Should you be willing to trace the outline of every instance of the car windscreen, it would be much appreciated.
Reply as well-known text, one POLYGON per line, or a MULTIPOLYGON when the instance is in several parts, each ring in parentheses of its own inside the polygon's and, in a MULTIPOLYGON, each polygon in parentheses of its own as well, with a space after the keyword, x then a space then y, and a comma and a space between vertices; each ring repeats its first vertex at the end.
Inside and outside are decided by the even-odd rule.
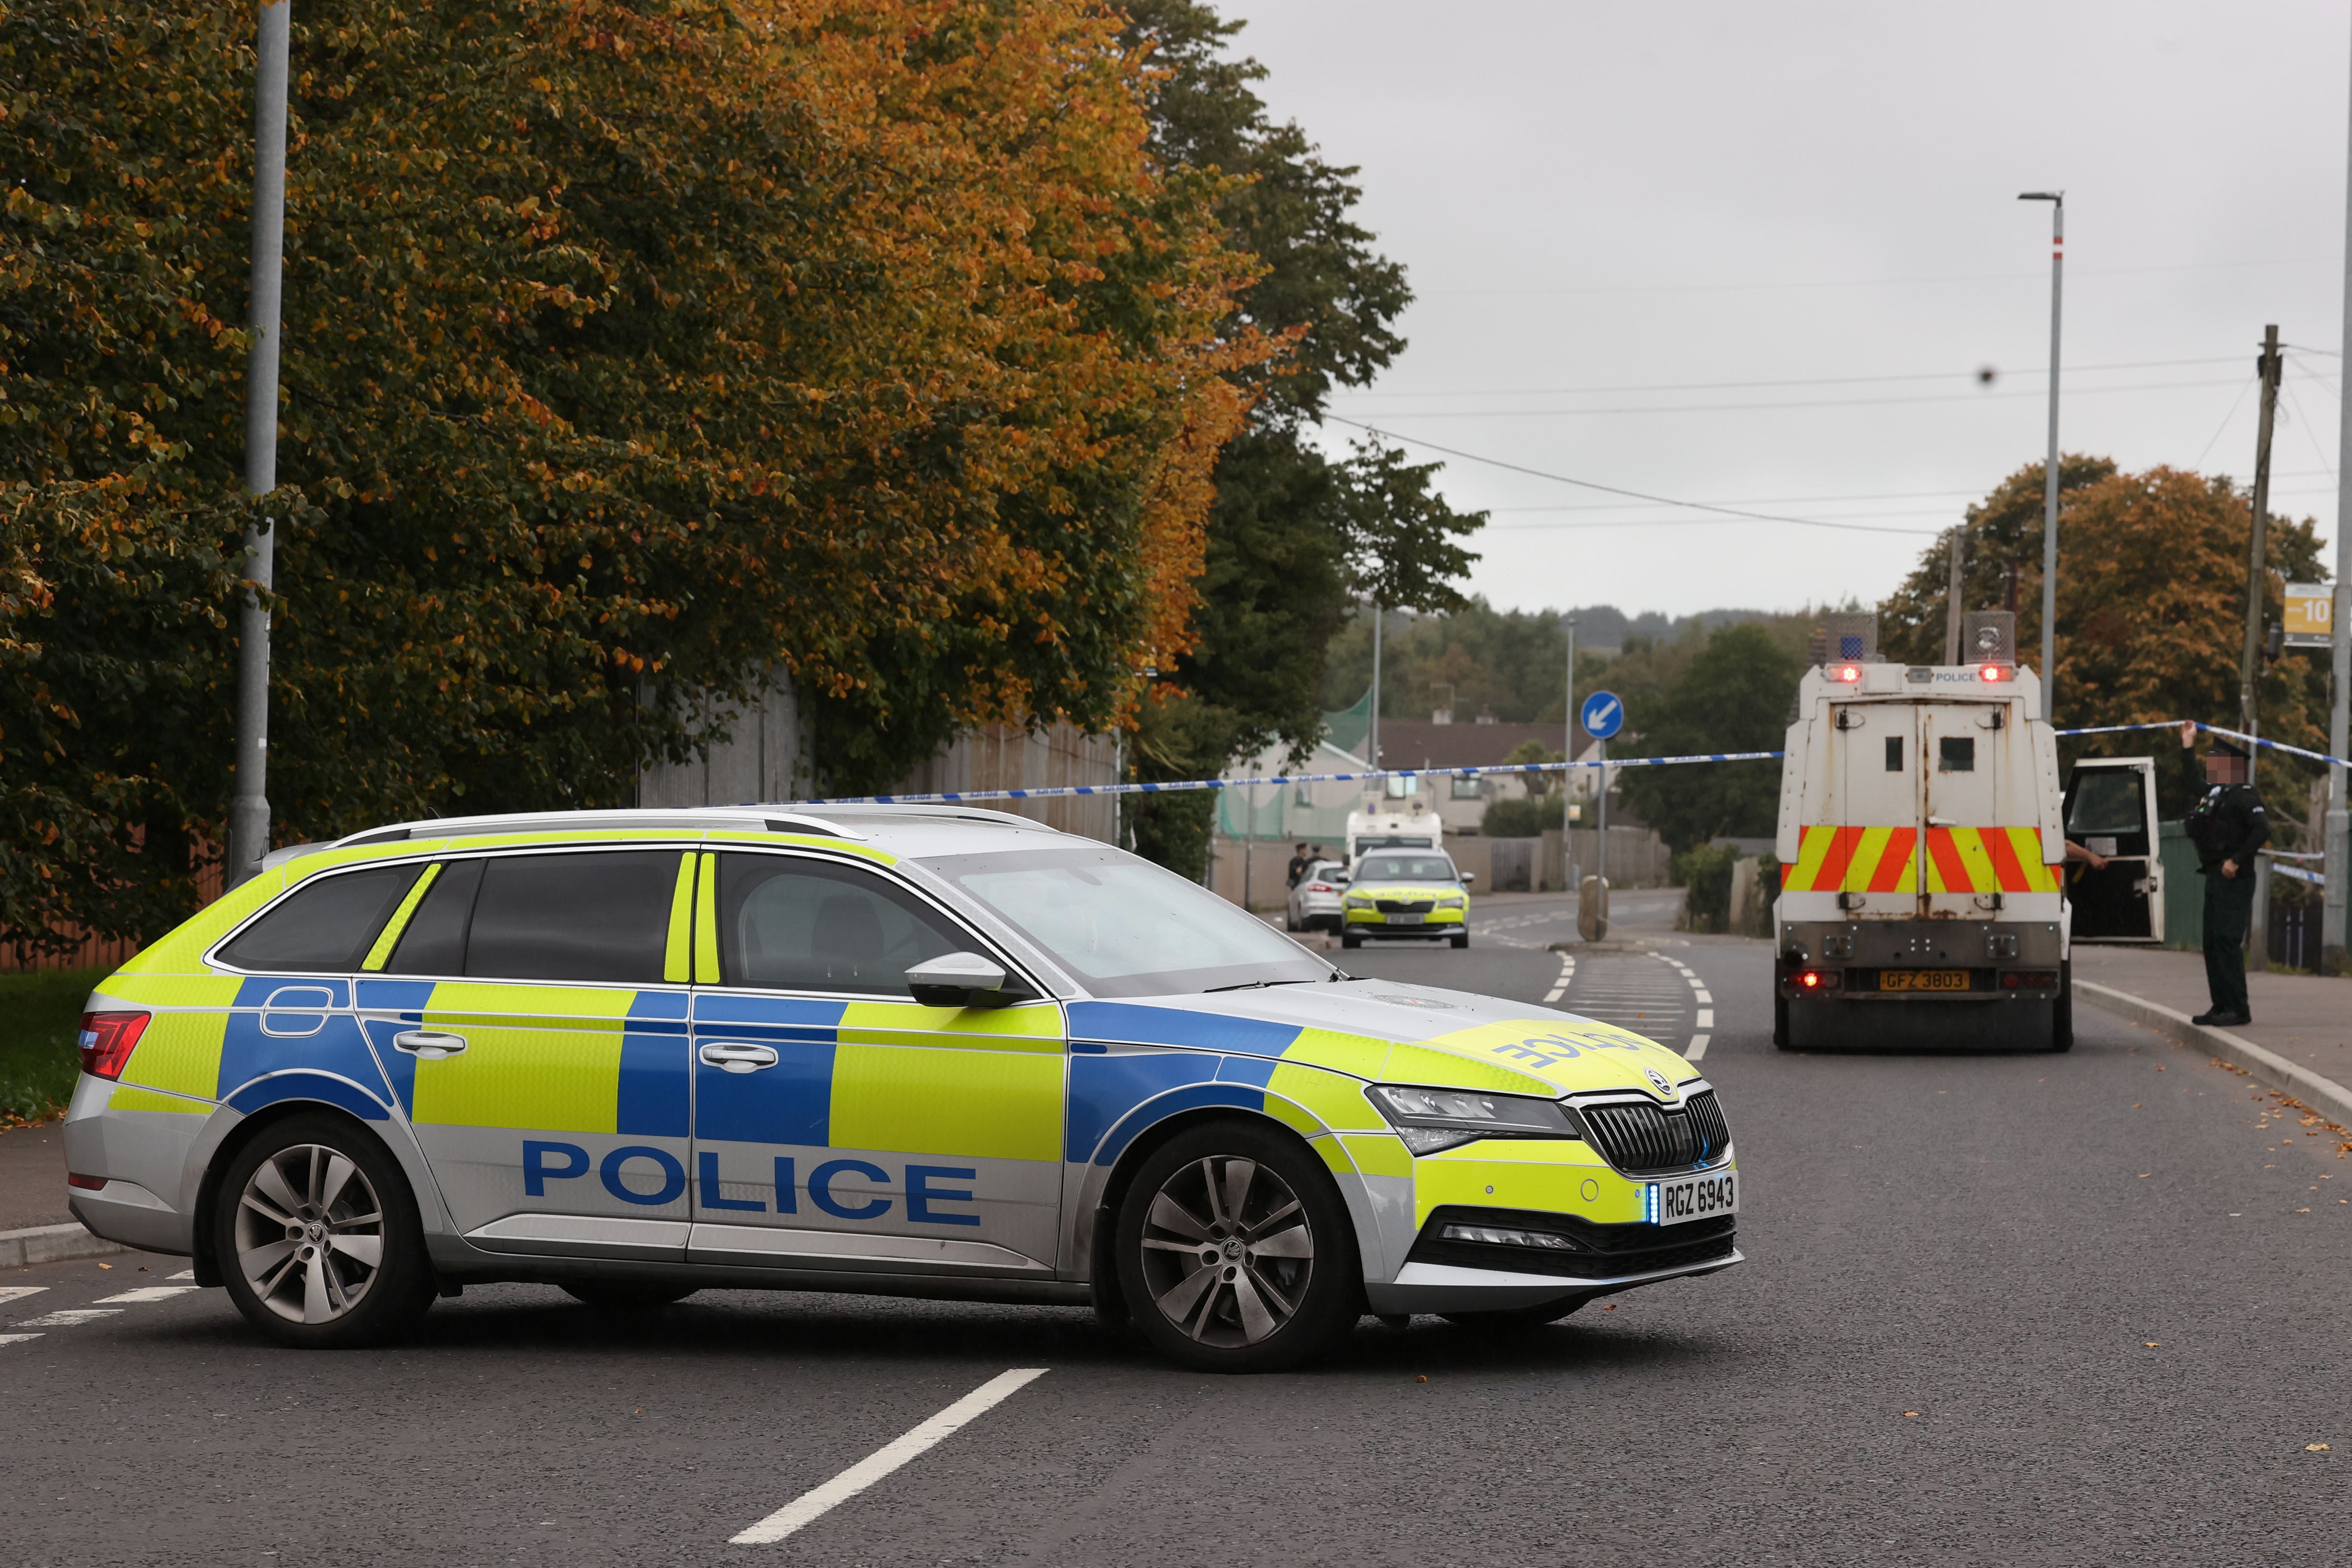
POLYGON ((1449 858, 1442 854, 1414 854, 1380 853, 1365 857, 1354 881, 1360 883, 1377 882, 1452 882, 1456 880, 1456 871, 1449 858))
POLYGON ((1003 920, 1051 956, 1097 997, 1118 998, 1199 992, 1263 981, 1321 981, 1332 977, 1332 969, 1265 923, 1183 878, 1124 852, 1101 845, 928 858, 918 862, 1003 920))

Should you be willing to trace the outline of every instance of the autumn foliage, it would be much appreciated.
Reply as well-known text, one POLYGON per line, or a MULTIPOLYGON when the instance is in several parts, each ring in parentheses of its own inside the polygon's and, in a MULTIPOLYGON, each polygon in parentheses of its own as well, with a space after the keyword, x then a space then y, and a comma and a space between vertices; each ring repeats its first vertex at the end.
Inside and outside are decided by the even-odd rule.
MULTIPOLYGON (((2196 719, 2236 729, 2252 516, 2250 500, 2231 481, 2161 465, 2140 474, 2121 473, 2108 460, 2069 455, 2061 462, 2055 716, 2067 728, 2196 719)), ((1968 514, 1970 543, 1965 568, 1968 607, 2000 608, 2014 570, 2021 656, 2036 664, 2041 637, 2042 466, 2035 463, 2017 471, 1968 514)), ((2291 650, 2259 677, 2261 733, 2307 748, 2325 750, 2326 678, 2324 656, 2291 650)), ((1948 546, 1939 540, 1881 612, 1882 648, 1895 660, 1934 663, 1942 659, 1948 546)), ((2266 533, 2266 616, 2280 615, 2285 581, 2324 581, 2327 575, 2313 522, 2272 516, 2266 533)), ((2175 740, 2162 734, 2139 732, 2071 742, 2070 754, 2156 754, 2166 762, 2158 776, 2168 792, 2175 740)), ((2297 764, 2265 762, 2263 780, 2275 816, 2292 824, 2305 816, 2301 789, 2309 774, 2297 764)), ((2169 812, 2187 803, 2167 799, 2169 812)))
MULTIPOLYGON (((685 753, 691 695, 741 694, 782 667, 814 708, 835 786, 879 782, 980 719, 1110 721, 1186 644, 1217 455, 1244 416, 1247 372, 1279 351, 1233 308, 1258 271, 1213 216, 1228 182, 1149 157, 1144 59, 1111 15, 1078 0, 297 0, 286 274, 271 797, 282 841, 438 811, 622 801, 646 758, 685 753)), ((10 172, 0 253, 0 929, 154 930, 192 898, 191 847, 216 840, 226 800, 242 451, 252 12, 127 0, 0 0, 0 161, 10 172)))

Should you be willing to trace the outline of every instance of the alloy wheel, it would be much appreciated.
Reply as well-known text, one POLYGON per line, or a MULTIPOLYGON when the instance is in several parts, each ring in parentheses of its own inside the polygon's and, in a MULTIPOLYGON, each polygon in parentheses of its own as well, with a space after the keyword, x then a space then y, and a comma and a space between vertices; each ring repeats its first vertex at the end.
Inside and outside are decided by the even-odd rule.
POLYGON ((239 1270, 257 1300, 274 1314, 294 1323, 320 1324, 341 1319, 357 1308, 383 1270, 385 1240, 383 1206, 365 1175, 349 1156, 324 1145, 297 1144, 266 1156, 247 1178, 236 1209, 235 1245, 239 1270))
POLYGON ((1150 1202, 1141 1239, 1143 1275, 1160 1311, 1189 1337, 1207 1346, 1253 1346, 1273 1336, 1294 1319, 1306 1301, 1315 1260, 1315 1239, 1306 1209, 1290 1186, 1269 1167, 1249 1157, 1212 1155, 1187 1164, 1171 1172, 1150 1202))

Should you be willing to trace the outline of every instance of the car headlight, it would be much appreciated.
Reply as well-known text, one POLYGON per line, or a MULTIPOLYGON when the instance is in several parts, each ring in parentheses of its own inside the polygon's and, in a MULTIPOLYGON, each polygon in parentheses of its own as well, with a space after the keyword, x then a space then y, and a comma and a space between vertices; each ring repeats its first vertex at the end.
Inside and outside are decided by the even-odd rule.
POLYGON ((1368 896, 1356 896, 1352 895, 1346 898, 1345 902, 1346 907, 1359 909, 1368 909, 1373 907, 1374 900, 1368 896))
POLYGON ((1581 1129, 1572 1112, 1556 1102, 1534 1097, 1408 1085, 1374 1084, 1366 1092, 1412 1154, 1429 1154, 1482 1138, 1581 1138, 1581 1129))
POLYGON ((1439 908, 1463 908, 1466 906, 1466 897, 1460 895, 1453 895, 1441 898, 1436 902, 1439 908))

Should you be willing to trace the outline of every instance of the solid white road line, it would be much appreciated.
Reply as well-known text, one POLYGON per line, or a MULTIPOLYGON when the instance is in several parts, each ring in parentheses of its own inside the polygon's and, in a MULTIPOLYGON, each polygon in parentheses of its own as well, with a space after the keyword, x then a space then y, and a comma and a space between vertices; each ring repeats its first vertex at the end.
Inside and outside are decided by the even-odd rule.
POLYGON ((44 1286, 0 1286, 0 1304, 40 1293, 48 1288, 44 1286))
POLYGON ((1687 1060, 1694 1062, 1703 1060, 1711 1037, 1704 1032, 1694 1036, 1689 1043, 1681 1053, 1687 1060))
POLYGON ((26 1320, 16 1326, 23 1328, 45 1328, 75 1326, 84 1322, 111 1315, 119 1315, 119 1309, 85 1308, 60 1310, 37 1318, 26 1320))
POLYGON ((993 1378, 861 1461, 731 1538, 730 1544, 764 1544, 780 1541, 898 1469, 1047 1371, 1044 1368, 1012 1369, 993 1378))
POLYGON ((191 1293, 199 1288, 193 1285, 157 1285, 134 1289, 100 1300, 99 1305, 147 1303, 171 1299, 184 1293, 191 1293))
POLYGON ((37 1333, 13 1333, 0 1334, 0 1346, 35 1340, 44 1335, 37 1333))

